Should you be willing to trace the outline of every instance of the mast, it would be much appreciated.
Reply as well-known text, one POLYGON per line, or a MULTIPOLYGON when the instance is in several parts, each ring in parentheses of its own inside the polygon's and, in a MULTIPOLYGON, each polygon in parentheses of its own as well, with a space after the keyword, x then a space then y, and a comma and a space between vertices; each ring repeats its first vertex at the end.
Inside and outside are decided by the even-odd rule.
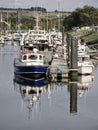
MULTIPOLYGON (((47 32, 48 30, 48 9, 47 11, 47 32)), ((48 2, 47 4, 47 10, 48 8, 48 2)))

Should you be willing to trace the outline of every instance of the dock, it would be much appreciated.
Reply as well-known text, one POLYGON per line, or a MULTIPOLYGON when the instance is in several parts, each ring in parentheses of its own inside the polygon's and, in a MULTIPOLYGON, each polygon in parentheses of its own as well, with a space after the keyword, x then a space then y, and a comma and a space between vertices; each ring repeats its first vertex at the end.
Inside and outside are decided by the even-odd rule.
POLYGON ((50 73, 52 78, 52 82, 58 82, 62 81, 63 82, 67 82, 68 78, 68 67, 65 59, 58 57, 60 58, 53 58, 52 63, 50 67, 50 73))

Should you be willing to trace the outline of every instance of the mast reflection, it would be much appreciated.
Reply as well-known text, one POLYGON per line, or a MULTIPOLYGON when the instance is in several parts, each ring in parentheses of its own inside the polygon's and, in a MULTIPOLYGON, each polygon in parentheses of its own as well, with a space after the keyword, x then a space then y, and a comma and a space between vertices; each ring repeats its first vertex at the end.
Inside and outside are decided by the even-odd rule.
POLYGON ((70 93, 70 113, 75 114, 77 113, 77 101, 78 103, 77 99, 78 101, 78 96, 81 97, 86 93, 84 92, 87 92, 92 86, 93 81, 94 77, 93 75, 88 75, 86 76, 78 76, 78 81, 77 82, 75 81, 69 81, 68 84, 68 89, 70 93))

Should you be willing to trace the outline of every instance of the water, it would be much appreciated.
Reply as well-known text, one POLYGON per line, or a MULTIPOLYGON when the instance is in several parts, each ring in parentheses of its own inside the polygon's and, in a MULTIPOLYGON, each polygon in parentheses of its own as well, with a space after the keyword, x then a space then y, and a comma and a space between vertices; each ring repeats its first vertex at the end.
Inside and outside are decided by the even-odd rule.
POLYGON ((97 78, 98 74, 98 67, 95 68, 92 76, 83 77, 79 77, 79 81, 78 86, 74 83, 75 84, 68 83, 70 84, 64 83, 53 83, 47 84, 41 87, 35 87, 18 83, 13 80, 14 78, 14 71, 13 64, 14 58, 18 56, 18 46, 15 46, 7 45, 5 46, 0 48, 0 130, 56 130, 98 130, 98 82, 97 78), (34 93, 39 91, 39 94, 34 93), (29 96, 28 94, 27 92, 29 92, 29 96), (33 91, 33 95, 31 94, 33 91))

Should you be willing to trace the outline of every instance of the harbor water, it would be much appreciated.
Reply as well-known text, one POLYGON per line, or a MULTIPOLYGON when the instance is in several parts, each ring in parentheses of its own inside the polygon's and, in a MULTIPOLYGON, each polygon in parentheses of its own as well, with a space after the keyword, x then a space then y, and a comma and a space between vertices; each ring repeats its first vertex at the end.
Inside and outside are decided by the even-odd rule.
MULTIPOLYGON (((92 75, 84 76, 79 76, 78 79, 78 83, 74 82, 73 83, 69 82, 54 82, 56 83, 48 82, 44 82, 47 84, 42 84, 41 86, 37 84, 37 86, 32 86, 28 84, 15 81, 14 70, 14 65, 13 67, 14 59, 18 56, 19 52, 19 46, 15 45, 8 44, 0 48, 0 130, 98 130, 98 77, 98 66, 95 67, 92 75)), ((43 80, 48 80, 46 79, 40 79, 43 80)))

